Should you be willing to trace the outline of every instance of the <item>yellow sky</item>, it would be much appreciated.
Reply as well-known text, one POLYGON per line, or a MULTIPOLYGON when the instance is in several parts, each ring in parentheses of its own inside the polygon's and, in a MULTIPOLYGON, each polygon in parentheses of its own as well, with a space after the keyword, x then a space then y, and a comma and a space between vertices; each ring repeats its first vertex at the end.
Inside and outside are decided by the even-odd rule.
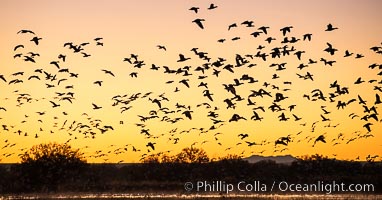
POLYGON ((0 1, 0 45, 0 73, 8 82, 0 81, 0 107, 6 108, 0 112, 0 149, 0 162, 19 162, 18 154, 36 144, 49 141, 68 142, 74 147, 83 149, 89 162, 138 162, 143 154, 170 151, 174 154, 196 142, 195 146, 204 148, 211 157, 223 156, 229 153, 247 156, 254 154, 299 156, 317 153, 341 159, 365 158, 369 155, 381 155, 382 144, 380 119, 360 120, 367 114, 359 101, 358 94, 365 101, 368 108, 375 106, 378 113, 380 105, 375 105, 380 79, 378 67, 371 69, 367 67, 373 63, 382 64, 381 55, 369 49, 375 46, 382 47, 380 1, 216 1, 217 9, 208 10, 211 2, 201 1, 145 1, 0 1), (236 105, 236 109, 228 108, 224 100, 234 98, 233 94, 226 91, 222 84, 234 84, 234 78, 239 80, 245 73, 259 81, 252 83, 241 79, 242 85, 234 87, 243 101, 232 100, 236 105), (259 44, 266 47, 259 52, 269 54, 272 49, 288 45, 289 50, 292 46, 297 50, 279 58, 273 58, 269 55, 265 61, 258 57, 251 58, 244 55, 257 55, 259 44), (336 96, 331 103, 328 96, 337 90, 329 87, 335 81, 342 87, 349 87, 349 94, 336 96), (235 58, 237 53, 250 62, 240 67, 234 67, 234 74, 222 68, 228 64, 236 65, 235 58), (270 109, 277 92, 289 98, 276 103, 284 110, 274 113, 270 109), (184 72, 177 74, 165 74, 163 65, 175 70, 190 65, 189 76, 183 76, 184 72), (284 37, 279 29, 287 26, 294 26, 285 37, 301 39, 295 43, 281 43, 284 37), (250 97, 256 105, 247 105, 250 93, 262 89, 270 93, 272 97, 250 97), (122 60, 132 54, 138 55, 138 60, 146 64, 139 68, 122 60), (63 45, 68 42, 78 45, 88 42, 78 54, 63 45), (208 84, 208 89, 213 95, 214 102, 203 96, 204 87, 198 87, 201 81, 208 84), (279 145, 275 147, 275 140, 289 135, 292 140, 287 146, 279 145), (213 110, 224 123, 214 125, 207 115, 213 110), (160 99, 163 107, 175 113, 166 114, 148 99, 160 99), (199 52, 206 52, 211 61, 202 60, 190 50, 197 47, 199 52), (70 77, 69 73, 59 72, 51 61, 59 61, 60 69, 68 69, 70 73, 78 74, 78 78, 70 77), (264 120, 252 121, 253 109, 262 105, 266 111, 255 110, 264 120), (262 26, 269 26, 268 34, 261 33, 257 38, 250 35, 262 26), (28 52, 39 53, 34 63, 23 61, 28 52), (191 108, 192 121, 182 113, 189 108, 176 108, 177 103, 191 108), (322 92, 327 101, 314 100, 315 88, 322 92), (37 73, 36 68, 54 75, 58 80, 45 80, 45 73, 37 73), (326 43, 330 43, 337 50, 333 56, 323 50, 328 47, 326 43), (297 67, 302 63, 307 65, 310 59, 318 62, 300 71, 297 67), (338 101, 347 102, 352 99, 356 100, 342 109, 337 109, 338 101), (74 94, 73 103, 60 99, 69 92, 74 94), (235 113, 247 119, 236 122, 228 122, 235 113), (332 67, 325 66, 321 58, 337 61, 332 67), (278 71, 269 65, 285 63, 285 70, 278 71), (305 76, 308 72, 313 75, 314 81, 298 78, 297 74, 305 76), (198 18, 203 19, 204 29, 200 29, 193 21, 198 18), (327 143, 318 142, 313 148, 314 140, 323 134, 327 143), (220 58, 226 59, 221 67, 210 66, 220 58), (203 65, 209 65, 204 74, 194 70, 203 65), (121 101, 131 100, 125 106, 121 102, 114 106, 116 94, 121 101), (177 62, 180 53, 191 59, 184 62, 177 62), (35 36, 42 38, 38 46, 29 40, 35 36), (158 117, 143 122, 137 115, 158 117), (312 33, 312 41, 303 41, 302 35, 312 33), (324 31, 329 23, 339 28, 333 31, 324 31), (32 30, 35 34, 16 34, 23 29, 32 30), (278 118, 283 112, 290 120, 281 122, 278 118), (100 130, 104 126, 112 126, 114 130, 109 130, 102 134, 100 130), (254 27, 240 25, 246 20, 253 21, 254 27), (141 133, 142 129, 148 129, 151 136, 148 138, 141 133), (154 151, 145 146, 149 142, 156 143, 154 151), (103 46, 96 45, 96 37, 102 37, 103 46), (369 122, 373 124, 369 133, 363 126, 369 122), (304 51, 300 60, 293 54, 297 51, 304 51), (165 122, 166 116, 171 120, 182 118, 175 123, 165 122), (248 137, 242 140, 237 136, 242 133, 248 133, 248 137), (24 82, 10 85, 9 81, 20 79, 24 82), (263 144, 249 147, 245 141, 263 144), (218 78, 213 75, 213 69, 221 71, 218 78), (179 82, 187 78, 190 88, 179 82), (264 40, 269 37, 277 39, 269 44, 264 40), (66 55, 65 63, 57 57, 61 54, 66 55), (353 84, 360 76, 365 83, 353 84), (191 12, 190 7, 199 7, 198 13, 191 12), (157 71, 150 69, 152 64, 161 67, 157 71), (202 103, 209 103, 212 107, 196 106, 202 103), (132 107, 121 114, 122 106, 132 107), (346 50, 354 54, 349 57, 344 57, 346 50), (115 76, 104 73, 103 69, 110 70, 115 76), (166 51, 159 49, 156 45, 165 45, 166 51), (228 31, 228 27, 235 22, 237 26, 228 31), (41 80, 27 78, 36 74, 41 80), (97 110, 93 109, 92 103, 102 107, 97 110), (53 109, 51 101, 61 105, 53 109), (14 47, 20 44, 25 46, 14 51, 14 47), (303 119, 295 122, 293 114, 303 119), (81 52, 92 55, 84 59, 81 52), (133 72, 137 72, 138 78, 129 76, 133 72), (355 59, 356 54, 363 54, 363 58, 355 59), (289 105, 296 105, 294 110, 289 111, 289 105), (25 72, 20 76, 12 76, 17 72, 25 72), (22 53, 21 58, 13 58, 18 53, 22 53), (322 121, 322 115, 332 121, 322 121), (218 43, 218 39, 225 39, 225 43, 218 43), (281 78, 271 79, 275 73, 281 78), (103 81, 100 87, 94 81, 103 81), (239 41, 231 41, 235 37, 240 37, 239 41), (138 98, 129 98, 139 93, 138 98), (213 124, 217 129, 209 130, 213 124), (48 89, 46 84, 55 85, 48 89), (331 113, 324 114, 323 108, 331 113), (175 145, 174 138, 180 138, 175 145), (265 88, 264 82, 271 84, 265 88), (36 112, 46 112, 42 116, 36 112), (135 124, 145 124, 142 128, 135 124), (249 64, 257 65, 249 68, 249 64), (139 151, 132 151, 133 147, 139 151))

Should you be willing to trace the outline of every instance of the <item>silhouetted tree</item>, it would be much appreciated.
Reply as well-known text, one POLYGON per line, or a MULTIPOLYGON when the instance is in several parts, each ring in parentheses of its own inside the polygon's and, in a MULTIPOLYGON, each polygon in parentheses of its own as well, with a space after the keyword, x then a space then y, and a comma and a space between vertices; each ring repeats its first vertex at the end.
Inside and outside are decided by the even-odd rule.
POLYGON ((21 163, 19 167, 20 177, 29 188, 25 188, 26 190, 39 191, 52 191, 65 187, 67 183, 72 183, 78 180, 79 176, 84 170, 86 166, 86 161, 78 149, 72 149, 70 145, 66 144, 50 143, 45 144, 34 145, 32 148, 21 155, 21 163))
POLYGON ((182 151, 176 155, 174 161, 180 163, 208 163, 210 160, 208 156, 204 150, 202 149, 192 147, 188 148, 189 147, 185 148, 182 151))

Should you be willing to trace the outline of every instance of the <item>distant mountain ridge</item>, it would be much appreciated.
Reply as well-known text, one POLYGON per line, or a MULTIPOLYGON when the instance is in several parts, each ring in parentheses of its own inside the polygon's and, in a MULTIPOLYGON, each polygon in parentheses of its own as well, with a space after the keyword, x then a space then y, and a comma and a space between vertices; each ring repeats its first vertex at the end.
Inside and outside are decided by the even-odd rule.
POLYGON ((252 156, 245 158, 242 159, 245 160, 249 162, 250 163, 256 163, 261 161, 265 161, 268 160, 273 161, 279 164, 290 164, 298 159, 290 155, 274 156, 268 156, 252 155, 252 156))

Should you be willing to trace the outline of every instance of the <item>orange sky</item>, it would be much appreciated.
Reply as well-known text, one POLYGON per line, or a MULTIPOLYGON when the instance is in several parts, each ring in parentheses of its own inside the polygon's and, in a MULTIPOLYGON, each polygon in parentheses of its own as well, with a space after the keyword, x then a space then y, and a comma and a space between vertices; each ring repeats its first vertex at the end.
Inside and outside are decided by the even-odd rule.
POLYGON ((382 144, 380 119, 361 120, 366 114, 363 105, 359 103, 359 94, 369 108, 375 106, 379 115, 379 105, 374 105, 376 94, 382 95, 375 87, 380 87, 379 68, 367 68, 373 63, 382 64, 381 55, 369 49, 375 46, 382 47, 382 34, 380 1, 216 1, 217 9, 207 10, 211 2, 199 1, 142 1, 23 1, 1 1, 0 6, 0 45, 0 73, 8 82, 0 81, 0 107, 6 108, 0 111, 0 143, 0 163, 19 162, 18 154, 36 144, 49 141, 68 142, 74 147, 83 149, 89 162, 138 162, 142 155, 169 151, 174 154, 196 142, 195 146, 204 148, 211 157, 223 156, 229 153, 247 156, 254 154, 299 156, 317 153, 341 159, 364 159, 369 155, 381 155, 382 144), (287 46, 304 52, 300 60, 294 55, 271 59, 270 54, 265 61, 258 57, 251 58, 244 55, 257 55, 259 44, 266 47, 259 52, 269 54, 273 48, 287 46), (235 96, 225 90, 222 84, 234 84, 234 79, 240 79, 245 73, 256 79, 256 83, 240 80, 243 84, 234 88, 244 101, 231 100, 236 104, 236 109, 228 108, 224 100, 235 96), (349 94, 337 96, 330 102, 329 95, 337 90, 328 87, 336 80, 340 86, 349 88, 349 94), (234 74, 222 68, 229 64, 235 65, 235 54, 239 54, 250 62, 234 69, 234 74), (261 89, 271 93, 272 97, 251 97, 256 106, 247 106, 247 100, 252 91, 261 89), (86 58, 63 45, 69 41, 76 45, 89 42, 81 51, 92 56, 86 58), (274 112, 267 108, 274 102, 276 93, 281 93, 288 98, 276 103, 286 110, 274 112), (285 38, 279 30, 287 26, 294 26, 285 37, 297 37, 298 42, 285 44, 280 42, 285 38), (114 107, 112 96, 128 94, 118 99, 124 101, 139 92, 138 98, 125 105, 119 104, 114 107), (189 76, 183 76, 184 72, 177 74, 165 74, 163 65, 175 70, 190 65, 189 76), (123 60, 135 53, 145 64, 141 69, 123 60), (148 99, 161 99, 160 94, 170 100, 161 100, 162 106, 175 113, 166 114, 148 99), (215 124, 216 130, 207 130, 213 125, 211 117, 207 117, 209 111, 214 111, 223 123, 215 124), (213 103, 203 96, 204 87, 198 87, 200 82, 205 82, 213 96, 213 103), (270 26, 267 36, 263 32, 256 39, 250 34, 262 26, 270 26), (290 135, 292 140, 287 146, 273 144, 277 139, 290 135), (59 61, 60 68, 79 75, 77 79, 70 77, 69 73, 60 72, 50 61, 59 61), (207 53, 210 61, 201 59, 191 51, 192 47, 207 53), (322 91, 327 100, 312 101, 315 88, 322 91), (176 108, 177 103, 192 108, 192 121, 182 114, 187 108, 176 108), (266 111, 255 110, 264 120, 252 121, 253 109, 262 105, 266 111), (28 52, 39 53, 34 63, 23 61, 28 52), (73 103, 60 99, 59 92, 68 97, 68 91, 74 94, 73 103), (324 50, 329 42, 338 51, 332 56, 324 50), (297 68, 301 63, 308 64, 310 58, 319 62, 301 70, 297 68), (219 58, 227 59, 219 69, 210 65, 219 58), (57 80, 45 80, 45 73, 39 74, 36 69, 55 75, 57 80), (352 99, 356 100, 342 109, 336 109, 337 102, 347 102, 352 99), (313 74, 314 81, 298 78, 297 74, 304 75, 308 72, 313 74), (236 122, 228 122, 234 113, 247 118, 236 122), (151 136, 147 138, 142 133, 138 123, 144 124, 151 136), (198 18, 206 19, 203 23, 205 28, 201 29, 192 21, 198 18), (279 71, 269 65, 285 63, 286 70, 279 71), (337 61, 332 67, 325 66, 321 58, 337 61), (139 116, 153 116, 155 111, 157 117, 141 123, 139 116), (327 143, 318 142, 313 148, 314 140, 323 134, 327 143), (329 22, 339 29, 329 32, 324 30, 329 22), (240 24, 245 20, 254 21, 254 27, 246 27, 240 24), (180 53, 191 59, 184 62, 177 62, 180 53), (170 119, 183 118, 175 123, 161 121, 166 116, 170 119), (104 126, 112 126, 114 130, 108 130, 103 135, 99 129, 104 126), (17 34, 21 29, 33 30, 35 34, 17 34), (35 36, 42 38, 38 46, 29 40, 35 36), (312 33, 312 41, 303 41, 302 35, 312 33), (203 73, 194 69, 204 65, 211 66, 203 73), (370 133, 362 126, 369 122, 373 124, 370 133), (96 37, 102 37, 103 46, 96 45, 96 37), (154 151, 145 145, 149 142, 156 143, 154 151), (278 119, 282 113, 290 119, 285 122, 278 119), (188 79, 190 89, 178 81, 188 79), (21 79, 24 83, 8 84, 14 79, 21 79), (248 133, 248 137, 242 140, 237 136, 242 133, 248 133), (277 39, 268 44, 265 40, 268 36, 277 39), (161 67, 158 71, 149 69, 152 64, 161 67), (221 71, 218 78, 212 74, 214 69, 221 71), (246 141, 262 144, 248 147, 246 141), (66 61, 59 60, 58 54, 66 55, 66 61), (353 84, 360 76, 365 83, 353 84), (210 104, 211 108, 196 105, 206 102, 210 104), (199 7, 198 13, 189 10, 192 6, 199 7), (103 73, 102 69, 110 70, 115 76, 103 73), (133 106, 121 114, 122 106, 133 106), (103 109, 93 110, 92 102, 103 109), (354 54, 349 57, 344 57, 346 50, 354 54), (302 118, 299 122, 294 120, 293 114, 302 118), (234 23, 238 25, 228 31, 228 26, 234 23), (41 80, 27 78, 36 74, 41 80), (128 75, 137 71, 137 79, 128 75), (98 80, 103 81, 101 86, 92 83, 98 80), (61 105, 53 109, 51 101, 61 105), (14 47, 20 44, 25 46, 14 51, 14 47), (167 50, 158 49, 157 45, 164 45, 167 50), (356 59, 356 54, 363 54, 364 58, 356 59), (21 58, 13 58, 18 52, 22 54, 21 58), (289 111, 289 105, 296 105, 294 110, 289 111), (12 76, 17 72, 25 72, 20 76, 12 76), (218 39, 226 39, 225 43, 218 43, 218 39), (321 115, 331 120, 323 122, 321 115), (277 74, 280 78, 272 79, 273 74, 277 74), (322 107, 331 113, 325 115, 322 107), (174 138, 179 138, 178 143, 174 145, 174 138), (239 41, 231 41, 235 37, 240 37, 239 41), (271 83, 268 87, 263 86, 264 82, 271 83), (303 95, 309 95, 311 100, 307 100, 303 95), (203 75, 208 76, 204 79, 197 79, 203 75), (248 64, 257 64, 249 69, 248 64), (35 112, 46 112, 42 116, 35 112), (46 84, 55 85, 48 89, 46 84), (147 97, 142 96, 151 91, 147 97), (133 147, 139 151, 132 151, 133 147), (180 91, 174 92, 177 87, 180 91))

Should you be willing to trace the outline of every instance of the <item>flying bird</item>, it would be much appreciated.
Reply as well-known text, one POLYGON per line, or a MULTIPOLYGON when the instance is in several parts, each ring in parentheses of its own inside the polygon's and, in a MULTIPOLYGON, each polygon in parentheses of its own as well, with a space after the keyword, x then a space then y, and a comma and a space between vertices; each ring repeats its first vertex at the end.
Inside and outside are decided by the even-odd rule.
POLYGON ((290 29, 294 27, 292 26, 289 26, 285 27, 280 29, 280 30, 283 34, 284 37, 288 31, 289 32, 292 30, 290 29))
POLYGON ((321 135, 317 137, 314 142, 313 147, 314 147, 316 143, 320 141, 321 142, 326 143, 325 138, 325 136, 323 135, 321 135))
POLYGON ((153 150, 155 150, 155 146, 153 146, 157 143, 148 142, 146 146, 147 147, 149 147, 153 150))
POLYGON ((24 29, 19 31, 18 30, 17 34, 21 34, 30 33, 34 35, 35 33, 33 31, 24 29))
POLYGON ((0 79, 1 79, 5 82, 7 82, 4 76, 5 75, 0 75, 0 79))
POLYGON ((208 10, 217 9, 215 8, 219 7, 214 4, 212 2, 208 8, 208 10))
POLYGON ((333 25, 329 23, 327 26, 326 30, 324 31, 332 31, 338 29, 337 27, 333 27, 333 25))
POLYGON ((198 13, 199 7, 192 7, 188 10, 195 11, 193 12, 198 13))
POLYGON ((158 49, 164 49, 162 50, 166 51, 166 47, 162 45, 157 45, 158 49))
POLYGON ((241 141, 242 140, 248 137, 249 135, 245 133, 242 133, 237 136, 240 137, 241 141))
POLYGON ((32 41, 37 45, 39 45, 39 41, 43 39, 38 37, 35 37, 37 36, 33 37, 30 41, 32 41))
POLYGON ((201 22, 205 21, 205 19, 201 19, 199 18, 192 21, 192 22, 196 23, 201 29, 204 29, 203 23, 201 22))
POLYGON ((20 48, 24 48, 24 45, 20 45, 22 44, 18 45, 14 47, 14 51, 15 51, 20 48))
POLYGON ((116 76, 109 70, 102 69, 102 71, 106 74, 108 74, 114 77, 116 76))
POLYGON ((95 105, 97 104, 92 103, 93 107, 93 110, 101 109, 102 107, 95 105))
POLYGON ((179 60, 176 61, 179 62, 183 62, 190 59, 191 58, 186 58, 183 54, 179 54, 179 60))

